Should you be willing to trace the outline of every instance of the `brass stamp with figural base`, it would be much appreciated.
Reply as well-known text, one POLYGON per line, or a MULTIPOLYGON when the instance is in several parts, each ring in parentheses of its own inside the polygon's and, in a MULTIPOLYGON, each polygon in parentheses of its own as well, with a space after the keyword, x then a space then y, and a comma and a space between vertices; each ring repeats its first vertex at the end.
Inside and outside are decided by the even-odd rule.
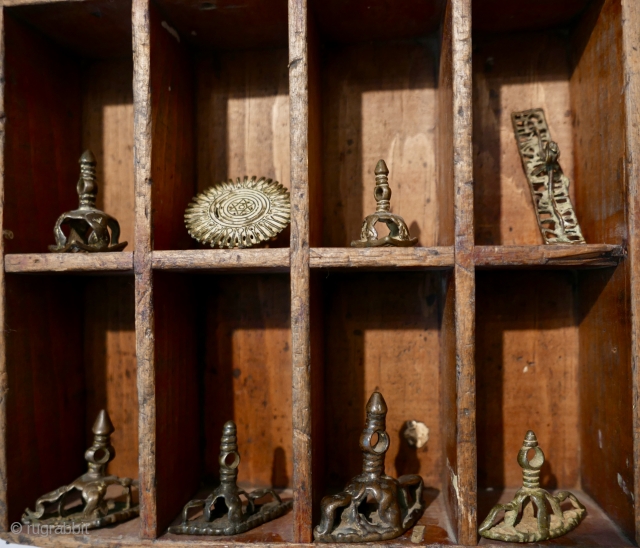
POLYGON ((385 474, 385 455, 389 447, 389 439, 386 429, 387 406, 380 392, 374 392, 368 402, 366 424, 360 439, 360 448, 363 453, 363 472, 352 479, 343 492, 323 498, 321 504, 321 522, 314 530, 315 541, 326 542, 364 542, 388 540, 400 536, 414 525, 423 513, 425 506, 422 498, 423 488, 422 478, 417 475, 404 475, 397 480, 385 474), (377 441, 372 445, 373 436, 377 436, 377 441))
POLYGON ((390 199, 392 193, 388 183, 388 177, 389 171, 383 159, 380 159, 375 169, 376 185, 374 189, 374 194, 377 204, 376 212, 366 217, 363 223, 361 231, 361 239, 350 242, 352 247, 371 247, 390 246, 405 247, 414 246, 419 239, 410 236, 408 227, 402 217, 390 212, 390 199), (380 222, 386 223, 390 233, 383 238, 379 238, 375 225, 380 222))
POLYGON ((290 219, 290 194, 279 182, 269 179, 244 176, 244 180, 222 182, 197 195, 189 205, 185 213, 185 224, 190 235, 200 243, 222 248, 247 248, 272 239, 288 226, 290 219))
POLYGON ((582 234, 569 194, 569 180, 564 174, 559 162, 560 151, 557 143, 552 141, 543 110, 538 108, 525 111, 512 113, 512 122, 524 171, 528 181, 535 207, 538 224, 545 244, 582 244, 586 243, 582 234))
POLYGON ((129 478, 121 478, 111 475, 106 475, 106 465, 115 458, 115 450, 110 442, 110 436, 115 430, 106 411, 101 410, 93 427, 94 439, 93 445, 85 452, 85 459, 88 463, 88 471, 72 483, 42 496, 36 502, 35 511, 26 509, 21 519, 24 524, 37 524, 51 526, 69 525, 80 526, 85 529, 95 529, 127 520, 139 514, 139 505, 132 505, 132 488, 138 486, 137 482, 129 478), (123 501, 113 498, 106 498, 107 490, 112 484, 122 488, 123 501), (75 506, 72 497, 74 491, 80 495, 75 506))
POLYGON ((538 446, 538 442, 534 432, 529 430, 518 454, 517 460, 523 471, 523 487, 519 489, 511 503, 495 505, 479 528, 480 535, 486 538, 508 542, 526 543, 543 541, 559 537, 574 529, 582 520, 586 514, 586 510, 573 494, 566 491, 562 491, 553 496, 539 486, 540 471, 545 461, 544 454, 538 446), (503 521, 493 525, 496 516, 501 511, 505 512, 503 521), (568 499, 573 507, 562 511, 561 504, 568 499), (527 455, 531 449, 536 453, 530 461, 527 455), (550 515, 547 502, 552 511, 550 515))
POLYGON ((169 533, 191 535, 234 535, 242 533, 281 516, 292 506, 292 501, 283 502, 272 488, 259 489, 249 492, 240 489, 237 485, 238 468, 240 460, 237 444, 236 427, 234 421, 228 421, 223 428, 219 460, 220 470, 220 485, 205 499, 193 499, 184 506, 181 524, 169 527, 169 533), (189 519, 189 511, 195 508, 202 508, 202 516, 189 519), (268 497, 272 498, 271 502, 257 504, 258 500, 268 497), (243 505, 241 496, 245 497, 247 504, 243 505))
POLYGON ((119 242, 120 228, 118 221, 109 215, 95 207, 98 190, 96 179, 96 160, 91 151, 86 150, 79 159, 80 167, 80 177, 76 187, 79 198, 79 205, 78 209, 62 214, 58 219, 54 228, 54 233, 56 244, 48 247, 51 252, 62 253, 93 252, 112 252, 121 251, 127 246, 127 242, 119 242), (65 235, 62 229, 63 225, 69 227, 69 237, 65 235))

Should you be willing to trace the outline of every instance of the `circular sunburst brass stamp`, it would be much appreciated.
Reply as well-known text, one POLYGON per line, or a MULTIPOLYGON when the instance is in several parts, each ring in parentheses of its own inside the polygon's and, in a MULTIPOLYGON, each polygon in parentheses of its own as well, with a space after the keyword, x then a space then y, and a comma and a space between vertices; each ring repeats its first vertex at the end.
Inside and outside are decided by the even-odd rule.
POLYGON ((185 214, 185 224, 190 235, 199 242, 213 247, 246 248, 274 238, 290 223, 290 195, 286 188, 275 180, 245 176, 243 180, 222 182, 197 195, 187 208, 185 214))

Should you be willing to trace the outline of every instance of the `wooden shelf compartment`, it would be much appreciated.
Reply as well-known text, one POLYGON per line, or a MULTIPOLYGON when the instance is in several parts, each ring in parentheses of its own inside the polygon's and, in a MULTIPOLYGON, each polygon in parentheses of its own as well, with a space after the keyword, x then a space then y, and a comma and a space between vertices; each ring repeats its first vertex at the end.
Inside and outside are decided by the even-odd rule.
POLYGON ((138 478, 138 401, 136 385, 136 367, 133 276, 89 276, 41 275, 37 281, 29 277, 9 273, 6 277, 6 401, 4 409, 6 456, 6 471, 2 488, 6 490, 6 518, 9 523, 19 522, 26 507, 33 509, 38 497, 72 481, 87 471, 84 453, 94 440, 91 429, 100 409, 107 409, 116 430, 111 439, 117 454, 108 467, 109 472, 123 477, 138 478))
POLYGON ((474 13, 480 13, 478 26, 473 26, 473 125, 475 204, 475 243, 482 246, 505 245, 539 245, 543 243, 538 227, 528 182, 523 170, 511 122, 511 113, 534 108, 544 109, 551 136, 560 145, 560 164, 570 180, 570 195, 587 244, 622 245, 627 239, 625 177, 625 131, 622 1, 572 1, 558 9, 543 10, 534 16, 527 6, 499 0, 481 0, 474 3, 474 13))
POLYGON ((91 149, 97 158, 98 206, 120 221, 122 241, 129 241, 127 252, 134 249, 133 118, 131 36, 131 3, 126 1, 114 3, 104 0, 4 7, 5 74, 4 105, 6 118, 4 184, 4 229, 13 232, 13 238, 5 241, 7 253, 45 253, 54 241, 53 227, 60 214, 78 207, 76 185, 79 175, 79 158, 85 148, 91 149))
MULTIPOLYGON (((152 0, 149 5, 150 23, 150 85, 152 97, 151 164, 154 250, 174 250, 205 249, 187 233, 184 222, 185 209, 196 194, 222 181, 251 176, 272 178, 290 189, 290 164, 287 0, 252 0, 241 5, 202 1, 152 0)), ((289 247, 290 230, 286 228, 269 247, 289 247)))
MULTIPOLYGON (((625 366, 630 358, 628 344, 630 325, 625 302, 628 285, 623 266, 593 270, 573 271, 549 271, 477 272, 476 342, 478 473, 479 493, 484 489, 516 488, 522 484, 522 472, 515 459, 527 431, 534 430, 546 458, 541 477, 543 487, 551 489, 582 489, 608 518, 601 522, 587 518, 589 523, 580 534, 594 534, 594 546, 609 538, 607 531, 620 528, 629 540, 634 537, 633 484, 634 478, 632 436, 632 393, 631 370, 625 366)), ((486 516, 487 508, 477 516, 480 523, 486 516)))
MULTIPOLYGON (((214 484, 219 472, 218 458, 222 428, 228 419, 237 422, 240 459, 239 482, 254 487, 290 488, 292 475, 292 429, 291 348, 289 275, 285 274, 197 275, 156 271, 154 277, 155 348, 156 446, 155 476, 158 534, 162 534, 180 513, 185 503, 196 496, 201 483, 214 484)), ((282 524, 274 522, 266 530, 281 530, 282 524)), ((291 530, 283 537, 292 538, 291 530)))
MULTIPOLYGON (((406 1, 396 3, 355 1, 346 6, 342 2, 309 0, 309 48, 310 158, 314 163, 309 182, 311 244, 319 247, 342 248, 359 239, 364 218, 376 211, 374 170, 379 159, 384 159, 390 172, 391 211, 402 217, 421 247, 453 245, 453 189, 442 172, 452 166, 444 166, 440 160, 449 152, 445 135, 450 129, 438 125, 449 106, 448 88, 444 83, 446 67, 439 73, 439 63, 448 47, 442 45, 441 31, 445 17, 445 2, 434 0, 418 3, 406 1)), ((382 238, 389 230, 383 222, 375 226, 382 238)))

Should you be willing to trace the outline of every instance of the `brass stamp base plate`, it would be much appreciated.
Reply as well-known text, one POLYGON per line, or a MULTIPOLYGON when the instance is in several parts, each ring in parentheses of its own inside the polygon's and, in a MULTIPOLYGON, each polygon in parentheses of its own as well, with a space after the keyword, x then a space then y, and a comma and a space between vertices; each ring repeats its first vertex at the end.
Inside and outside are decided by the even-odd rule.
POLYGON ((67 515, 63 518, 57 517, 53 517, 41 519, 31 519, 25 514, 22 518, 22 522, 26 525, 33 525, 38 524, 50 527, 63 526, 80 526, 85 529, 96 529, 126 521, 139 515, 139 505, 127 508, 125 503, 116 502, 113 509, 110 509, 109 513, 105 516, 91 520, 84 519, 81 512, 77 512, 67 515))

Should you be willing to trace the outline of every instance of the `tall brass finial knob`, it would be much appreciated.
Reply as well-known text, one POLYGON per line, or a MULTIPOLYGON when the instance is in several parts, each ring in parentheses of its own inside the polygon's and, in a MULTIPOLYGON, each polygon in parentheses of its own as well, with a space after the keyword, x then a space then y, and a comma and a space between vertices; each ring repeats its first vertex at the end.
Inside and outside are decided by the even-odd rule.
POLYGON ((120 227, 117 220, 95 207, 98 190, 96 179, 96 158, 90 150, 86 150, 79 159, 80 169, 80 176, 76 187, 79 199, 78 209, 65 213, 59 217, 54 228, 54 233, 56 244, 49 246, 49 251, 58 253, 95 252, 114 252, 123 250, 128 242, 119 243, 120 227), (67 226, 69 230, 68 238, 61 227, 67 226))
POLYGON ((205 499, 193 499, 184 506, 180 525, 169 526, 169 533, 193 535, 235 535, 245 532, 280 516, 292 506, 292 501, 283 502, 273 489, 267 488, 247 492, 237 487, 237 480, 240 457, 237 444, 237 430, 234 420, 224 423, 219 455, 220 477, 220 485, 205 499), (189 521, 189 511, 193 508, 203 508, 203 515, 189 521), (266 496, 270 495, 273 501, 257 506, 256 501, 266 496), (220 500, 224 501, 224 508, 220 509, 215 503, 220 500), (244 507, 240 495, 246 497, 247 503, 244 507))
POLYGON ((513 500, 506 504, 499 504, 494 507, 479 528, 479 532, 483 537, 508 542, 518 542, 522 543, 543 541, 562 536, 576 527, 584 517, 587 512, 574 495, 566 491, 562 491, 553 496, 539 486, 540 471, 545 461, 544 453, 538 446, 538 441, 534 432, 530 429, 526 434, 523 444, 518 454, 517 461, 523 471, 523 487, 518 490, 513 500), (505 511, 504 520, 493 526, 493 522, 500 511, 505 511), (559 505, 568 499, 574 508, 563 511, 559 505), (533 458, 528 458, 530 450, 534 451, 533 458), (553 512, 549 514, 546 502, 553 512), (534 506, 538 512, 534 514, 534 506))
POLYGON ((314 530, 314 540, 321 542, 364 542, 386 540, 396 538, 412 527, 425 510, 422 498, 423 486, 422 477, 415 475, 403 475, 397 480, 385 474, 384 465, 385 455, 389 447, 389 439, 386 429, 387 404, 380 392, 374 392, 367 403, 365 427, 360 438, 360 448, 363 454, 363 468, 362 473, 354 477, 341 493, 323 498, 321 504, 321 522, 314 530), (367 500, 368 494, 375 496, 375 511, 366 516, 360 505, 367 500), (341 518, 337 517, 342 508, 341 518))
POLYGON ((42 496, 36 502, 35 511, 26 509, 21 519, 24 524, 41 524, 51 526, 78 526, 82 529, 92 529, 102 527, 127 520, 140 514, 138 504, 132 506, 132 488, 137 488, 138 482, 128 478, 121 478, 111 475, 106 475, 106 465, 115 458, 115 450, 110 441, 110 436, 115 430, 106 410, 101 410, 93 426, 94 440, 92 445, 85 453, 85 459, 88 464, 88 471, 72 483, 42 496), (79 491, 84 505, 68 509, 65 504, 68 494, 74 491, 79 491), (112 498, 107 498, 107 488, 112 485, 120 486, 125 497, 124 503, 112 498))
POLYGON ((390 201, 392 193, 388 181, 389 171, 385 162, 381 159, 377 164, 375 170, 376 185, 374 189, 374 196, 377 203, 376 212, 366 217, 363 223, 361 231, 361 239, 350 242, 352 247, 369 247, 390 246, 407 247, 417 244, 417 238, 411 238, 406 223, 401 217, 390 212, 390 201), (379 239, 375 226, 379 221, 386 224, 389 230, 389 235, 379 239))

